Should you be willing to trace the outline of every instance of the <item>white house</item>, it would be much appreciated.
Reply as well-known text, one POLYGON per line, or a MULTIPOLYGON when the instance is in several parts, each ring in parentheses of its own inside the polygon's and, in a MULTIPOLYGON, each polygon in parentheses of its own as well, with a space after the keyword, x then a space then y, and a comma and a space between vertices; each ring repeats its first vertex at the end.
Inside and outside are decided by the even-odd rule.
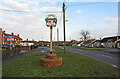
POLYGON ((33 43, 27 42, 24 42, 20 43, 20 45, 25 46, 30 46, 35 44, 33 43))

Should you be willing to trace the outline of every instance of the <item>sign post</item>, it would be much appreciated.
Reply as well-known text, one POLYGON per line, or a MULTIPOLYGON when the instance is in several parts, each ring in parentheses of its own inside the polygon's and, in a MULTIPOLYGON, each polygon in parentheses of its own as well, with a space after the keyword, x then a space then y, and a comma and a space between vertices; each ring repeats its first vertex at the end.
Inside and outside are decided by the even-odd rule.
POLYGON ((55 15, 51 14, 47 16, 45 20, 46 22, 47 27, 50 27, 50 54, 52 54, 52 28, 56 26, 57 22, 57 19, 55 15))
POLYGON ((63 65, 62 64, 62 57, 56 57, 56 54, 52 54, 52 28, 56 26, 57 22, 57 20, 56 16, 51 14, 52 15, 48 15, 45 20, 46 22, 46 24, 49 28, 50 26, 50 54, 47 54, 46 57, 42 58, 40 58, 40 64, 41 66, 50 67, 55 67, 63 65))

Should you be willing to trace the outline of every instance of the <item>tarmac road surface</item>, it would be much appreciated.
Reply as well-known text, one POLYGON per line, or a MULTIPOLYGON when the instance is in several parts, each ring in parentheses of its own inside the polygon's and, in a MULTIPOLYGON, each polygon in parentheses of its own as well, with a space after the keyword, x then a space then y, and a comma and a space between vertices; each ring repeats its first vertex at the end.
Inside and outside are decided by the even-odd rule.
MULTIPOLYGON (((98 50, 100 51, 96 50, 83 50, 69 47, 66 47, 66 50, 68 50, 74 53, 78 53, 92 58, 100 61, 113 66, 119 68, 120 68, 120 66, 118 62, 120 61, 120 55, 110 53, 107 51, 106 51, 98 50)), ((65 48, 63 47, 59 47, 63 49, 65 48)))

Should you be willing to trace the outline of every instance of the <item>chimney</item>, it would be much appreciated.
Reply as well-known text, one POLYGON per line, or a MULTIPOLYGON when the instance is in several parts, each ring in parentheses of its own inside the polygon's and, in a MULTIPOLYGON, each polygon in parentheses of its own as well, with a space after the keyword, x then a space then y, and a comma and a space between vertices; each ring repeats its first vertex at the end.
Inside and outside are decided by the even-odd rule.
POLYGON ((14 35, 13 31, 11 34, 12 35, 14 35))
POLYGON ((117 41, 119 38, 119 36, 117 36, 117 41))
POLYGON ((5 31, 5 29, 3 32, 4 35, 5 31))
POLYGON ((16 35, 19 37, 19 34, 16 35))
POLYGON ((1 28, 0 28, 1 31, 3 29, 1 28))

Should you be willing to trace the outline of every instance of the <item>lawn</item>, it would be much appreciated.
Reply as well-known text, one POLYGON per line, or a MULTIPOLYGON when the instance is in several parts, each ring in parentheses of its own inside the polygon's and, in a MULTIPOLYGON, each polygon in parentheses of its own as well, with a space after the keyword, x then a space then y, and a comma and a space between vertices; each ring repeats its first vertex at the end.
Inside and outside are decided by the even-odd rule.
POLYGON ((42 57, 43 56, 37 57, 26 57, 17 59, 12 61, 8 63, 3 65, 3 73, 2 71, 3 77, 118 77, 118 71, 120 71, 120 69, 116 68, 101 62, 88 57, 80 54, 74 53, 72 53, 68 51, 67 52, 66 54, 63 54, 63 50, 59 48, 55 47, 54 48, 56 53, 60 53, 61 52, 62 54, 58 56, 62 56, 63 60, 63 62, 62 66, 52 68, 44 67, 40 66, 40 57, 42 57))
POLYGON ((75 48, 83 50, 106 50, 108 48, 94 48, 82 47, 78 47, 74 46, 71 48, 75 48))
POLYGON ((42 53, 38 52, 34 52, 32 53, 27 54, 23 57, 35 56, 39 56, 48 54, 50 53, 42 53))
MULTIPOLYGON (((43 56, 43 55, 46 55, 49 54, 49 52, 46 53, 41 53, 41 52, 33 52, 25 55, 25 57, 29 57, 29 56, 43 56)), ((60 50, 60 49, 56 49, 56 50, 58 50, 58 51, 55 51, 55 49, 52 50, 55 51, 55 52, 52 53, 56 53, 56 54, 59 53, 59 54, 62 53, 63 51, 60 50)), ((55 48, 55 47, 54 47, 55 48)))

